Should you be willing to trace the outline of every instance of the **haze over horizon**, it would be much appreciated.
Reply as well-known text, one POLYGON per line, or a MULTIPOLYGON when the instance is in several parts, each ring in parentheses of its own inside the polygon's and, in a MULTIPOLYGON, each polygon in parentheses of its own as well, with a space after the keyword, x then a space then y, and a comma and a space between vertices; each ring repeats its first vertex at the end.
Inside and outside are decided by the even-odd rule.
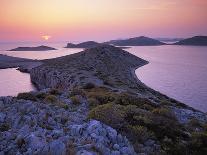
POLYGON ((104 41, 112 39, 133 37, 142 35, 149 36, 154 38, 159 37, 190 37, 196 35, 207 35, 207 30, 206 26, 207 22, 207 0, 173 0, 175 1, 167 0, 113 0, 113 3, 109 0, 43 0, 2 0, 0 8, 0 17, 1 21, 0 28, 0 42, 9 41, 41 41, 45 40, 52 41, 74 40, 79 41, 91 40, 104 41))

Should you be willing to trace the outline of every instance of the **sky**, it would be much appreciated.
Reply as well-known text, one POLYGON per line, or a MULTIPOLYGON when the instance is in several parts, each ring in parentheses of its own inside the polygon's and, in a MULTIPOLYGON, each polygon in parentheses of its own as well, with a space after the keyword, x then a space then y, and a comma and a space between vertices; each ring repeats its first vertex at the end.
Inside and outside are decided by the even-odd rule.
POLYGON ((89 40, 104 41, 114 39, 134 37, 143 35, 155 38, 158 37, 190 37, 196 35, 207 35, 207 0, 1 0, 0 5, 0 42, 9 41, 40 41, 44 40, 51 41, 84 41, 89 40))

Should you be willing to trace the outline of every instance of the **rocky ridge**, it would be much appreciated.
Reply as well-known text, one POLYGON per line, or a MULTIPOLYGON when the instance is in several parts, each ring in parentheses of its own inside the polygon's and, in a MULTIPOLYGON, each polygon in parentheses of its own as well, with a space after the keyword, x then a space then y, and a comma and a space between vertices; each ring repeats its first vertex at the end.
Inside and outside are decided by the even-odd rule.
POLYGON ((82 97, 80 104, 77 105, 69 98, 67 93, 61 93, 59 92, 53 96, 59 102, 58 104, 49 99, 53 90, 49 89, 38 92, 34 92, 22 94, 16 98, 8 97, 0 97, 0 154, 50 154, 54 155, 75 154, 79 155, 83 154, 94 155, 101 153, 106 155, 113 154, 113 155, 120 154, 136 154, 132 146, 126 138, 120 134, 114 129, 96 120, 90 120, 86 121, 87 117, 87 102, 82 97), (47 99, 43 98, 44 94, 47 99))

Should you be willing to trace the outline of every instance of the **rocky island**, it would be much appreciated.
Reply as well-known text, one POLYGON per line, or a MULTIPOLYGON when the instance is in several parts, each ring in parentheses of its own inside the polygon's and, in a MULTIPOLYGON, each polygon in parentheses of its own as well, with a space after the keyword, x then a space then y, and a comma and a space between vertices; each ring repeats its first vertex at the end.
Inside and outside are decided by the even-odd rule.
POLYGON ((185 154, 205 154, 206 150, 207 130, 207 115, 173 99, 170 98, 148 87, 138 80, 135 74, 135 69, 149 63, 119 48, 108 45, 100 45, 75 54, 49 60, 43 60, 41 65, 30 70, 31 80, 40 90, 35 92, 21 93, 16 97, 0 97, 0 154, 51 154, 58 155, 75 154, 79 155, 83 154, 92 155, 100 154, 107 155, 124 155, 147 154, 185 154))
POLYGON ((95 47, 101 44, 93 41, 88 41, 86 42, 80 43, 78 44, 68 43, 66 47, 64 48, 90 48, 95 47))
POLYGON ((178 42, 173 45, 185 45, 200 46, 207 46, 207 36, 196 36, 194 37, 185 39, 178 42))
POLYGON ((152 46, 165 45, 165 43, 159 41, 154 39, 142 36, 138 37, 132 38, 121 40, 112 40, 108 42, 105 43, 110 44, 117 46, 152 46))
POLYGON ((56 49, 51 47, 45 46, 39 46, 35 47, 18 47, 14 49, 8 50, 11 51, 43 51, 56 50, 56 49))

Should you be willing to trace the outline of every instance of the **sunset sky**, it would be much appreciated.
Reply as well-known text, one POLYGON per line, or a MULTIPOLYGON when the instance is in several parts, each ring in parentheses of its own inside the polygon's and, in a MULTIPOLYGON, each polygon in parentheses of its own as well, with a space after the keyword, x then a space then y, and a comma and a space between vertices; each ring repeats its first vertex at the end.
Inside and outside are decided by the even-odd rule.
POLYGON ((1 0, 0 5, 0 42, 9 41, 39 41, 46 39, 53 41, 77 41, 92 40, 103 41, 112 39, 123 38, 145 35, 151 37, 189 37, 195 35, 207 35, 207 0, 1 0))

